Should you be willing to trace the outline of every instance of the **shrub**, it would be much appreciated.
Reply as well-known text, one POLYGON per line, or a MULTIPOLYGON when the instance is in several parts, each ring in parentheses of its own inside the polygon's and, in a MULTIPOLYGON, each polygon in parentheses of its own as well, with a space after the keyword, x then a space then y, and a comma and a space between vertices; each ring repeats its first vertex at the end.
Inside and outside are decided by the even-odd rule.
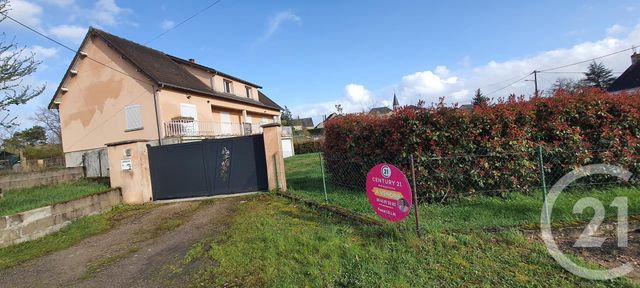
POLYGON ((30 159, 42 159, 58 157, 62 157, 63 153, 61 145, 53 144, 44 144, 40 145, 27 146, 24 150, 23 154, 25 158, 30 159))
POLYGON ((322 142, 321 140, 304 140, 302 141, 295 141, 294 144, 294 148, 295 154, 301 154, 321 152, 322 142))
POLYGON ((607 163, 621 165, 636 175, 640 170, 640 93, 613 95, 597 89, 573 93, 559 92, 552 97, 527 100, 511 97, 492 106, 477 106, 470 110, 440 105, 429 108, 402 108, 389 117, 378 117, 367 115, 349 115, 327 121, 323 149, 326 160, 327 172, 334 181, 344 186, 363 187, 366 174, 375 163, 384 162, 391 163, 409 173, 409 155, 413 155, 415 160, 419 195, 434 198, 481 191, 493 194, 502 194, 512 190, 527 191, 539 185, 537 154, 538 145, 543 147, 546 179, 551 185, 561 176, 578 166, 593 163, 607 163))

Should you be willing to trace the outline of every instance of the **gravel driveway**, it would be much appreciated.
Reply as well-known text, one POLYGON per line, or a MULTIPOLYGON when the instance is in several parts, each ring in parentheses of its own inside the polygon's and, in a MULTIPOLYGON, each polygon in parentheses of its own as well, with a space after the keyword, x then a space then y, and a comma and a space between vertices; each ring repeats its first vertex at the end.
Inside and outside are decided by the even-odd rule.
POLYGON ((184 279, 178 279, 181 273, 167 273, 166 269, 179 263, 190 247, 200 241, 220 234, 227 226, 237 206, 243 202, 241 196, 210 201, 172 203, 159 205, 142 213, 121 219, 117 226, 105 233, 88 238, 72 247, 27 262, 17 266, 0 271, 0 287, 152 287, 185 286, 184 279))

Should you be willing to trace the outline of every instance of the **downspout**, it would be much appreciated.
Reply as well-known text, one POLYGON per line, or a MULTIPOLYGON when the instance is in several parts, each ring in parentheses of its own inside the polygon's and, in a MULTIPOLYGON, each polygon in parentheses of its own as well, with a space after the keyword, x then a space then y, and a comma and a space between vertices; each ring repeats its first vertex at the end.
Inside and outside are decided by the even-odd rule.
POLYGON ((158 145, 161 146, 162 146, 161 139, 161 135, 160 120, 159 116, 158 109, 157 92, 158 90, 155 85, 152 85, 153 93, 154 107, 156 119, 156 123, 158 139, 158 145))

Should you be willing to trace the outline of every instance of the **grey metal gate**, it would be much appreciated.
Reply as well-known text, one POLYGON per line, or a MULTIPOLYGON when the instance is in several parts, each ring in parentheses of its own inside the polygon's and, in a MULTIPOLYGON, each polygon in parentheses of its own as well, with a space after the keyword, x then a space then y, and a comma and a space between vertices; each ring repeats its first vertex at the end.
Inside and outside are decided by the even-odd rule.
POLYGON ((266 163, 263 135, 256 135, 219 139, 210 139, 196 142, 148 147, 151 177, 154 199, 157 200, 209 196, 256 191, 264 191, 268 189, 266 163))

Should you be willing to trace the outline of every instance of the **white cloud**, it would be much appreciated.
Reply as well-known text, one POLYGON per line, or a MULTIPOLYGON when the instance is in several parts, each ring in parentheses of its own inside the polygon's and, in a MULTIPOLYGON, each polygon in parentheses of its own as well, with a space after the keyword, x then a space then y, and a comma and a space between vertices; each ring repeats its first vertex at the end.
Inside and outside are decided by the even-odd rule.
POLYGON ((163 30, 168 30, 173 28, 174 26, 175 28, 175 22, 170 20, 163 20, 160 25, 163 30))
POLYGON ((98 24, 107 25, 114 25, 119 23, 121 19, 120 18, 123 14, 127 14, 132 13, 132 10, 127 8, 123 8, 117 5, 114 0, 98 0, 94 5, 92 9, 88 12, 88 16, 90 20, 98 24))
POLYGON ((280 29, 283 24, 287 23, 291 23, 300 24, 302 20, 299 16, 288 10, 289 11, 283 11, 279 12, 271 17, 268 22, 268 26, 265 32, 258 40, 258 42, 262 42, 269 39, 280 29))
MULTIPOLYGON (((39 28, 41 23, 40 19, 42 15, 42 7, 34 3, 22 0, 13 0, 9 2, 9 9, 8 15, 25 24, 29 26, 39 28)), ((14 25, 12 21, 8 21, 6 20, 1 23, 12 23, 9 25, 14 25)))
POLYGON ((467 55, 466 54, 458 63, 458 65, 463 66, 461 67, 467 68, 471 66, 472 64, 472 60, 471 56, 467 55))
POLYGON ((452 93, 451 94, 454 99, 459 99, 463 100, 466 99, 469 94, 469 90, 467 89, 463 89, 452 93))
POLYGON ((617 24, 615 24, 607 29, 607 31, 606 31, 608 36, 616 36, 626 32, 627 30, 627 28, 621 25, 617 24))
POLYGON ((49 30, 49 33, 60 39, 72 41, 75 45, 81 43, 84 37, 87 32, 87 28, 73 25, 61 25, 53 27, 49 30))
POLYGON ((75 0, 44 0, 43 2, 57 6, 63 7, 67 7, 75 4, 75 0))
POLYGON ((447 67, 443 65, 436 66, 435 73, 440 76, 445 77, 449 74, 449 71, 447 67))
POLYGON ((35 45, 26 49, 25 50, 25 51, 32 52, 35 56, 38 59, 42 60, 54 57, 56 56, 58 51, 56 48, 50 47, 48 48, 37 45, 35 45))
POLYGON ((367 104, 371 102, 373 98, 371 92, 361 85, 357 84, 349 84, 345 86, 345 95, 346 99, 355 104, 367 104))
MULTIPOLYGON (((335 111, 334 105, 338 103, 342 104, 345 112, 360 112, 372 105, 363 105, 356 100, 365 99, 377 106, 389 106, 394 89, 398 95, 401 105, 414 104, 421 98, 427 105, 438 102, 439 97, 445 96, 445 102, 449 104, 455 103, 462 104, 470 103, 473 95, 469 92, 481 88, 484 94, 497 91, 487 96, 494 98, 508 96, 511 92, 520 95, 531 95, 534 89, 533 83, 522 80, 513 82, 535 70, 541 70, 586 60, 629 48, 633 45, 640 45, 640 24, 631 29, 621 30, 617 28, 613 29, 619 36, 607 36, 599 40, 579 43, 571 47, 559 48, 541 52, 532 56, 501 61, 490 61, 486 64, 473 67, 464 67, 466 63, 471 64, 470 57, 465 57, 461 64, 462 68, 451 71, 443 64, 431 70, 420 71, 403 76, 393 84, 374 89, 351 83, 345 87, 345 92, 349 86, 354 95, 367 95, 359 98, 348 93, 333 101, 303 105, 291 109, 303 117, 315 117, 335 111), (366 93, 354 93, 358 91, 368 91, 366 93), (504 89, 499 89, 512 84, 504 89)), ((590 62, 555 70, 563 73, 538 73, 539 89, 544 90, 549 88, 556 79, 563 78, 581 79, 590 62)), ((602 62, 615 72, 624 71, 631 63, 630 56, 632 51, 628 51, 596 60, 602 62)))
POLYGON ((458 77, 451 77, 445 78, 435 74, 431 71, 423 71, 421 72, 417 72, 409 75, 403 76, 398 86, 399 94, 404 97, 424 96, 423 95, 429 96, 438 94, 446 91, 448 87, 458 82, 458 77))

